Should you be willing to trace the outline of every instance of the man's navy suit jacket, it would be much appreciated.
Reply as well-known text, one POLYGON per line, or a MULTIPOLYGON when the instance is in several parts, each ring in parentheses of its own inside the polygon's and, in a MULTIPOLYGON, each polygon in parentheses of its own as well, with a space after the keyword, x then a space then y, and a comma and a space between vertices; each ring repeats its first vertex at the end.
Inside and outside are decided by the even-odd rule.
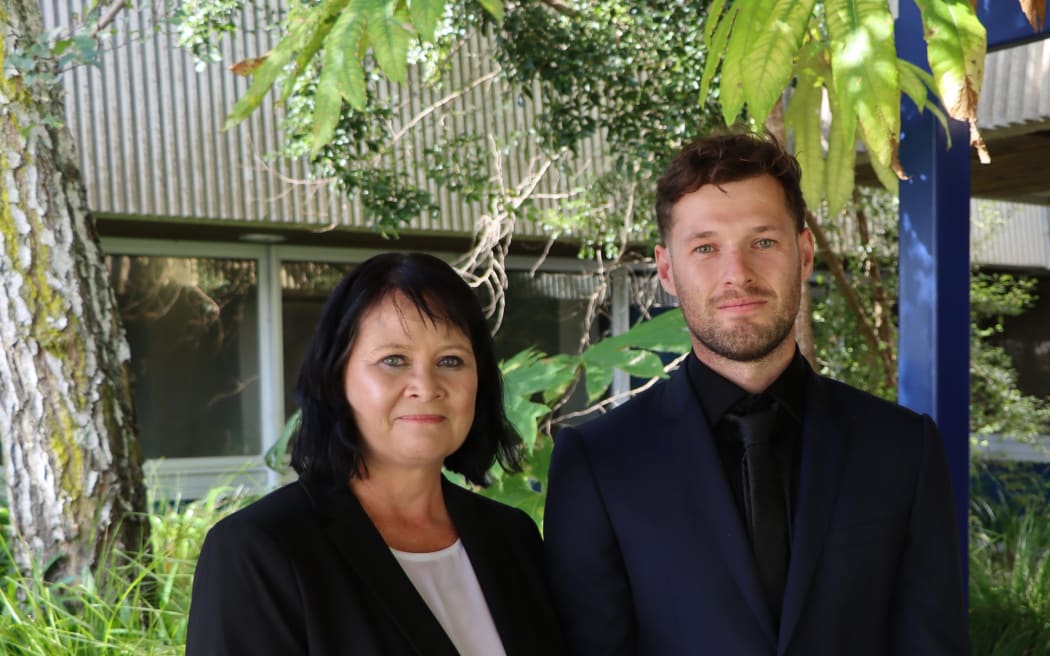
POLYGON ((798 487, 789 572, 778 632, 764 600, 748 539, 729 489, 713 437, 683 367, 667 380, 593 422, 561 431, 554 445, 545 518, 545 545, 555 598, 573 655, 852 656, 961 656, 969 652, 951 489, 942 442, 932 419, 808 371, 798 487))

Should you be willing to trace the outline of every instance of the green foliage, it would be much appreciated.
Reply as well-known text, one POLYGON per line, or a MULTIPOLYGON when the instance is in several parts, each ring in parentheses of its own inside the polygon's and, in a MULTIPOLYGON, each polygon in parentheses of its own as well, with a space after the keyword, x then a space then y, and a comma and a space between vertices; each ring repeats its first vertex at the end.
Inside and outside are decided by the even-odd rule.
POLYGON ((796 84, 784 122, 796 135, 796 148, 807 179, 806 193, 810 206, 818 207, 823 196, 833 217, 847 204, 852 188, 856 137, 861 137, 879 179, 892 191, 896 190, 895 174, 904 175, 898 160, 901 93, 908 95, 922 111, 929 106, 944 124, 944 113, 926 101, 928 89, 945 102, 948 115, 976 126, 976 104, 982 82, 985 51, 984 31, 971 4, 960 0, 931 0, 919 1, 932 76, 897 56, 893 16, 885 0, 811 0, 730 2, 725 0, 712 4, 703 36, 711 52, 701 78, 701 91, 704 95, 719 71, 721 75, 720 98, 724 122, 735 124, 745 111, 753 122, 763 124, 786 87, 796 84), (816 137, 821 131, 819 122, 825 96, 831 113, 826 152, 816 137))
POLYGON ((1047 509, 1044 496, 1043 505, 1023 510, 977 500, 973 503, 970 521, 970 561, 969 570, 970 634, 973 654, 994 654, 998 656, 1025 656, 1050 653, 1050 525, 1045 521, 1047 509))
POLYGON ((11 568, 6 541, 0 542, 0 563, 8 563, 0 571, 0 652, 8 656, 110 656, 174 655, 183 653, 193 570, 206 531, 222 516, 245 502, 229 488, 216 488, 205 498, 186 505, 163 506, 149 515, 152 542, 147 550, 133 554, 109 551, 95 574, 87 573, 76 580, 51 583, 45 580, 43 565, 28 573, 20 573, 11 568))

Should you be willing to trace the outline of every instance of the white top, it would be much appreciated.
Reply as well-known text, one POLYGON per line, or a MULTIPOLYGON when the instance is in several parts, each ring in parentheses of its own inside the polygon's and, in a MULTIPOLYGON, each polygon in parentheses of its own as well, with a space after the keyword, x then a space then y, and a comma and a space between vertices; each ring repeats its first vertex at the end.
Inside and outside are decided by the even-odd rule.
POLYGON ((415 553, 391 550, 405 572, 458 651, 463 656, 505 656, 505 651, 467 553, 461 542, 458 538, 451 546, 435 552, 415 553))

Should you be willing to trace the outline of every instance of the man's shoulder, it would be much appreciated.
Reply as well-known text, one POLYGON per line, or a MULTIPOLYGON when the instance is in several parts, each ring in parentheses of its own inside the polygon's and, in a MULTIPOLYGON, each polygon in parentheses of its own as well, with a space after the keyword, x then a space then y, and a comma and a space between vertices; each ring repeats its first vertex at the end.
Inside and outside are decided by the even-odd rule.
POLYGON ((814 374, 815 386, 824 399, 839 408, 846 408, 848 415, 862 422, 869 422, 873 419, 878 419, 877 424, 870 424, 884 427, 897 423, 910 426, 920 426, 923 421, 923 415, 895 402, 875 395, 838 380, 814 374))

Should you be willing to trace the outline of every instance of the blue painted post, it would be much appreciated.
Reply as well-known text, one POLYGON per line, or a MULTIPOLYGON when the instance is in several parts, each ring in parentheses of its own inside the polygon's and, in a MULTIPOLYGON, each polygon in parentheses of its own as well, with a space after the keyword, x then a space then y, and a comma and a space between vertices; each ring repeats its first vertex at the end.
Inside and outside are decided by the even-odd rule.
MULTIPOLYGON (((947 136, 931 113, 919 114, 914 104, 907 100, 902 103, 900 160, 910 179, 900 184, 899 369, 899 402, 915 410, 930 414, 936 421, 944 438, 955 496, 964 580, 967 572, 967 534, 969 463, 969 239, 970 168, 967 125, 952 121, 950 151, 947 146, 947 136)), ((897 45, 900 56, 928 70, 920 13, 913 0, 903 0, 896 26, 897 45)))

